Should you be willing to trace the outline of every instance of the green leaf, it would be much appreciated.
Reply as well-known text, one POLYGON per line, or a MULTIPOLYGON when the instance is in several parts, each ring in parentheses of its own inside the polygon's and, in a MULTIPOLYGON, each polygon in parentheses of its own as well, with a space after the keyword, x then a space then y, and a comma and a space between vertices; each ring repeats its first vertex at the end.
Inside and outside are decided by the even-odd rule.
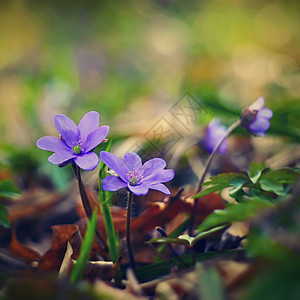
POLYGON ((249 195, 250 193, 251 197, 257 197, 261 199, 262 200, 273 202, 274 202, 274 200, 271 196, 266 193, 260 188, 253 188, 251 189, 249 195))
POLYGON ((192 246, 194 246, 196 242, 213 234, 221 230, 222 230, 228 226, 226 225, 223 225, 216 227, 206 231, 200 232, 194 239, 192 243, 192 246))
POLYGON ((0 182, 0 197, 7 198, 14 198, 18 196, 19 196, 20 192, 18 188, 14 185, 13 181, 9 179, 7 179, 0 182))
POLYGON ((216 191, 220 191, 225 188, 228 187, 233 186, 236 190, 236 191, 240 189, 243 185, 244 183, 248 182, 248 178, 245 175, 237 173, 225 173, 214 176, 210 178, 211 180, 203 184, 203 186, 212 185, 211 187, 207 188, 191 198, 198 198, 216 191))
POLYGON ((86 266, 87 262, 89 258, 96 230, 97 220, 97 208, 96 208, 93 213, 92 219, 87 221, 87 228, 82 245, 81 247, 79 256, 74 266, 73 266, 70 278, 71 283, 72 282, 76 282, 82 279, 86 266))
POLYGON ((243 191, 245 190, 241 189, 233 193, 230 190, 229 192, 231 197, 235 199, 239 204, 241 202, 246 198, 244 197, 248 197, 248 194, 243 191))
MULTIPOLYGON (((181 224, 173 231, 167 236, 170 238, 175 238, 185 231, 187 228, 190 220, 188 219, 186 220, 181 224)), ((166 244, 162 244, 157 247, 157 249, 160 253, 161 252, 164 250, 166 244)))
POLYGON ((158 237, 160 238, 155 238, 148 240, 150 241, 144 242, 147 244, 151 243, 168 244, 174 243, 175 244, 183 245, 189 247, 190 245, 189 241, 184 238, 180 239, 181 238, 174 238, 162 237, 158 237))
POLYGON ((210 181, 206 183, 207 186, 209 182, 209 185, 225 185, 229 186, 232 181, 237 178, 239 178, 241 177, 246 179, 247 181, 247 177, 246 176, 239 173, 223 173, 212 177, 210 177, 210 181))
POLYGON ((222 282, 220 276, 218 272, 215 268, 211 267, 205 268, 199 263, 196 264, 196 269, 199 285, 198 293, 199 295, 199 299, 204 300, 221 300, 225 299, 223 285, 222 287, 222 282))
POLYGON ((264 258, 270 261, 275 262, 287 263, 291 257, 291 251, 281 244, 277 242, 272 238, 269 235, 267 231, 260 230, 259 228, 252 228, 249 234, 248 242, 247 247, 247 252, 250 257, 259 257, 264 258))
POLYGON ((272 171, 271 171, 264 176, 262 177, 270 179, 281 184, 289 184, 295 182, 300 176, 300 174, 297 172, 291 169, 287 168, 282 168, 284 169, 280 169, 272 171))
POLYGON ((259 182, 261 187, 264 191, 271 192, 273 192, 278 195, 283 196, 287 193, 284 192, 283 185, 274 180, 268 177, 264 177, 266 178, 262 178, 259 182))
POLYGON ((257 163, 251 163, 250 167, 248 172, 249 178, 254 184, 258 181, 262 173, 266 168, 267 167, 263 164, 257 163))
POLYGON ((218 227, 217 227, 210 230, 199 233, 196 237, 192 237, 187 234, 181 235, 177 238, 165 238, 163 237, 159 238, 155 238, 148 241, 145 243, 156 243, 167 244, 172 243, 176 244, 183 245, 189 248, 194 247, 194 246, 198 241, 211 235, 225 228, 227 226, 223 225, 218 227))
POLYGON ((183 235, 181 235, 177 238, 180 240, 183 240, 188 242, 188 243, 191 248, 193 244, 193 242, 195 239, 195 238, 190 236, 187 234, 183 235))
POLYGON ((274 206, 273 204, 267 201, 262 200, 258 198, 251 198, 243 201, 239 204, 232 204, 223 210, 216 210, 206 218, 203 222, 198 228, 199 231, 205 231, 211 228, 226 224, 230 224, 234 222, 238 222, 247 220, 266 208, 269 208, 274 206))
POLYGON ((8 212, 6 208, 0 203, 0 225, 1 225, 8 228, 10 225, 10 220, 8 218, 8 212))
POLYGON ((231 182, 230 180, 230 186, 234 186, 232 187, 234 188, 230 189, 229 193, 231 196, 240 190, 241 190, 245 183, 249 181, 246 178, 242 177, 238 177, 234 178, 231 182))
POLYGON ((192 198, 198 198, 211 193, 217 191, 219 191, 229 186, 225 185, 216 185, 208 188, 207 188, 199 193, 193 196, 192 198))

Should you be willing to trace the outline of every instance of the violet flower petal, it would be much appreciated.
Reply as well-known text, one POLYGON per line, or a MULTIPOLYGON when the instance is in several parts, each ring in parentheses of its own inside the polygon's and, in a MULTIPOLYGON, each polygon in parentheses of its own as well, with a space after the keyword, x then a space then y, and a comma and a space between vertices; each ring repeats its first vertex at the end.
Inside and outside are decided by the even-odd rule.
POLYGON ((141 183, 153 184, 166 182, 172 180, 174 177, 174 170, 170 169, 165 169, 167 170, 161 170, 154 173, 146 177, 141 180, 141 183))
POLYGON ((163 159, 159 158, 154 158, 144 163, 141 170, 141 174, 144 178, 155 172, 159 170, 161 170, 165 168, 167 164, 166 163, 163 159))
POLYGON ((128 183, 127 187, 128 187, 130 191, 136 195, 138 195, 138 196, 147 194, 149 189, 147 184, 143 183, 138 185, 133 186, 128 183))
POLYGON ((53 164, 61 164, 67 161, 76 157, 76 154, 74 153, 70 150, 71 151, 60 151, 53 154, 49 157, 48 156, 48 161, 53 164))
POLYGON ((138 154, 134 152, 129 152, 125 154, 123 160, 124 162, 127 166, 129 170, 139 170, 142 166, 142 161, 138 154))
POLYGON ((81 169, 86 170, 92 170, 96 168, 99 162, 99 159, 97 154, 93 152, 88 152, 90 153, 85 153, 77 156, 74 160, 75 162, 81 169))
POLYGON ((39 148, 43 150, 51 151, 56 152, 66 150, 70 150, 67 146, 62 140, 57 137, 51 136, 44 136, 37 140, 36 145, 39 148))
POLYGON ((241 125, 243 127, 247 130, 253 133, 253 134, 263 136, 270 126, 270 119, 272 118, 273 114, 272 110, 264 107, 265 101, 263 97, 259 97, 249 108, 244 109, 240 117, 241 125))
POLYGON ((84 145, 89 134, 95 130, 99 127, 99 113, 95 111, 91 111, 89 112, 88 112, 83 116, 78 125, 78 127, 80 131, 81 140, 84 145))
POLYGON ((83 151, 86 152, 88 152, 92 150, 97 146, 104 140, 107 135, 110 127, 105 125, 98 128, 89 134, 83 147, 83 151))
MULTIPOLYGON (((207 128, 206 134, 204 140, 204 146, 206 150, 211 154, 218 143, 225 135, 227 131, 227 128, 218 121, 218 119, 213 119, 209 124, 207 128)), ((228 142, 225 140, 221 145, 218 151, 220 154, 224 154, 227 152, 228 148, 228 142)))
POLYGON ((122 188, 127 187, 127 184, 119 178, 117 176, 111 175, 106 177, 105 177, 102 182, 102 186, 103 190, 110 191, 116 191, 122 188))
POLYGON ((167 187, 163 184, 159 183, 155 184, 153 184, 148 186, 150 190, 151 189, 157 190, 165 194, 170 195, 171 193, 167 187))
POLYGON ((256 117, 258 119, 263 118, 268 119, 268 120, 272 118, 273 114, 272 110, 268 108, 263 108, 259 110, 256 117))
POLYGON ((249 106, 249 110, 257 110, 257 111, 263 108, 265 104, 265 101, 263 97, 259 97, 253 104, 249 106))
POLYGON ((73 143, 74 145, 78 140, 80 133, 80 132, 73 120, 72 120, 66 116, 61 114, 57 114, 54 118, 54 123, 56 128, 61 135, 66 144, 71 148, 73 147, 73 143))
POLYGON ((130 171, 124 162, 120 158, 113 154, 105 151, 101 151, 100 154, 100 159, 109 167, 114 171, 117 173, 117 174, 123 181, 128 182, 128 180, 126 176, 126 174, 130 171))
POLYGON ((250 128, 251 132, 259 134, 264 133, 270 126, 270 121, 264 118, 259 118, 261 119, 256 119, 254 122, 249 125, 249 130, 250 128))

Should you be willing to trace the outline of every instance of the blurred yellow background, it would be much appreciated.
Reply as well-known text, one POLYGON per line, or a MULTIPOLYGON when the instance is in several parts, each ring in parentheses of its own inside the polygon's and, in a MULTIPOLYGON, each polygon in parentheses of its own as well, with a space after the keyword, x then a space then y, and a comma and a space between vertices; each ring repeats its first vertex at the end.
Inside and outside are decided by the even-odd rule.
POLYGON ((287 133, 299 138, 299 107, 300 85, 300 42, 299 1, 256 1, 246 0, 178 1, 174 0, 140 1, 37 1, 14 0, 1 2, 0 22, 0 112, 1 145, 14 144, 18 147, 34 147, 36 139, 42 135, 57 134, 53 124, 53 116, 57 113, 65 113, 77 122, 88 109, 100 111, 102 124, 106 123, 112 126, 111 134, 120 135, 133 134, 143 123, 146 129, 158 116, 162 116, 184 93, 189 92, 202 101, 211 115, 223 113, 227 108, 229 118, 262 95, 272 109, 279 112, 272 123, 272 128, 282 130, 282 122, 289 127, 287 133))

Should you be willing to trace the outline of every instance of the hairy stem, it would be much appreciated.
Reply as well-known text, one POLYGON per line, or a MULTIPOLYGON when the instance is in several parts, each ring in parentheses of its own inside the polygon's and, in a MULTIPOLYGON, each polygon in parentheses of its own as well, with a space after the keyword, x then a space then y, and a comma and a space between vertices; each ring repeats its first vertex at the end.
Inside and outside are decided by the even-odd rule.
MULTIPOLYGON (((93 214, 92 209, 89 202, 85 189, 84 185, 81 178, 81 172, 80 168, 76 165, 72 164, 73 169, 78 182, 78 185, 81 198, 84 209, 88 219, 91 219, 93 214)), ((107 250, 107 246, 106 243, 97 230, 96 229, 96 234, 97 240, 100 246, 103 250, 107 250)))
POLYGON ((131 246, 130 237, 130 223, 131 213, 133 198, 133 193, 129 191, 128 196, 127 212, 126 227, 126 241, 128 253, 130 265, 130 266, 133 270, 135 267, 135 263, 131 246))
MULTIPOLYGON (((196 190, 196 194, 200 193, 202 189, 202 185, 204 181, 206 175, 208 171, 212 161, 215 155, 222 144, 226 139, 236 128, 240 126, 241 122, 239 119, 238 121, 231 125, 224 136, 218 143, 215 147, 213 151, 210 155, 207 161, 203 172, 200 179, 196 190)), ((193 232, 196 216, 196 211, 198 203, 199 198, 195 198, 194 201, 189 227, 189 235, 191 236, 193 232)))

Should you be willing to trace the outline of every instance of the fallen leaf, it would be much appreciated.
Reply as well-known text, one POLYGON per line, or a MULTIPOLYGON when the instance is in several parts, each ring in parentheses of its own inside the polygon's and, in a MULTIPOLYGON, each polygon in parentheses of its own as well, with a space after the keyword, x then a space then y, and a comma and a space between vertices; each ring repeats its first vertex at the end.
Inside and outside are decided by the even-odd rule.
MULTIPOLYGON (((83 278, 89 280, 91 283, 97 279, 99 279, 107 281, 111 281, 117 269, 119 263, 114 264, 110 261, 88 261, 85 272, 84 273, 83 278)), ((69 277, 69 276, 76 261, 74 258, 74 253, 73 248, 70 242, 68 242, 67 247, 59 272, 59 278, 69 277)), ((77 255, 76 259, 79 256, 77 255)))
POLYGON ((52 226, 53 233, 51 247, 43 256, 40 261, 38 269, 45 271, 56 270, 58 271, 60 267, 66 251, 67 247, 67 243, 70 239, 72 235, 76 234, 76 237, 80 239, 78 226, 73 224, 71 225, 58 225, 52 226))
POLYGON ((17 238, 16 235, 15 229, 12 229, 12 239, 10 245, 10 250, 11 254, 17 257, 23 258, 30 263, 34 261, 40 261, 41 257, 41 255, 37 252, 29 247, 26 246, 20 243, 17 238))

